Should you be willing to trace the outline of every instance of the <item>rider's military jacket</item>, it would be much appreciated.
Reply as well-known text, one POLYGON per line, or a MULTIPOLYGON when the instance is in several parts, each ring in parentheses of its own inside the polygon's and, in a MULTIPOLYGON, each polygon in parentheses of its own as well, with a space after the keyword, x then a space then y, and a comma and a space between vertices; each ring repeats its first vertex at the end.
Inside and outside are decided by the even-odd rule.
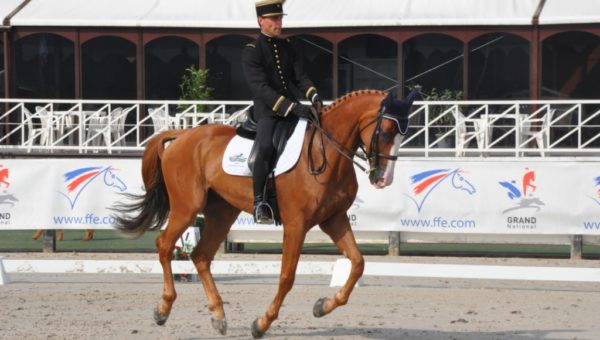
POLYGON ((242 60, 245 76, 253 95, 254 105, 254 112, 257 118, 265 114, 285 116, 289 113, 293 103, 297 102, 294 92, 299 90, 308 100, 316 93, 316 89, 303 70, 301 61, 297 56, 289 40, 270 37, 261 33, 255 41, 246 45, 243 51, 242 60))

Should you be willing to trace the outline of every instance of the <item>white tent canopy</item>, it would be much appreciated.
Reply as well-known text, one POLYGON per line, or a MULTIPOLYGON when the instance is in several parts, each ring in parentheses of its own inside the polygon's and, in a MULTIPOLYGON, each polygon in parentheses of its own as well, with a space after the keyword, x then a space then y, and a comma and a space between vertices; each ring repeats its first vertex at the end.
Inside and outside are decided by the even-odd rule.
POLYGON ((542 25, 559 24, 571 24, 594 23, 600 23, 600 0, 547 0, 543 10, 541 14, 539 23, 542 25))
MULTIPOLYGON (((541 0, 322 0, 287 0, 283 9, 288 14, 284 20, 286 28, 415 26, 530 25, 541 0)), ((254 0, 45 0, 32 0, 10 20, 10 26, 71 26, 94 27, 182 27, 205 28, 257 28, 254 6, 254 0)), ((541 24, 600 23, 600 0, 547 0, 540 17, 541 24)), ((1 0, 0 5, 0 16, 6 4, 21 3, 15 0, 1 0)))

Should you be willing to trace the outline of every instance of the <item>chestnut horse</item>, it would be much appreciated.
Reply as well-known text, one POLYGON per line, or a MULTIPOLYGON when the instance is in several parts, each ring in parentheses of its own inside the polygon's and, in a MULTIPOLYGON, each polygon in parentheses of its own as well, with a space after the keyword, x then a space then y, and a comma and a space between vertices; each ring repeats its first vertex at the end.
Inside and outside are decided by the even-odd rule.
MULTIPOLYGON (((314 316, 321 317, 346 304, 357 281, 363 273, 364 261, 355 240, 347 214, 356 196, 358 187, 352 159, 360 146, 368 157, 370 182, 379 189, 391 184, 393 173, 393 161, 401 127, 405 125, 414 92, 406 100, 396 100, 382 91, 362 90, 346 95, 321 111, 321 139, 308 143, 312 135, 309 127, 299 160, 295 168, 276 177, 277 197, 283 229, 282 261, 278 291, 264 314, 253 322, 251 331, 254 338, 261 338, 277 317, 286 294, 291 290, 305 235, 313 226, 318 225, 333 241, 341 253, 351 260, 351 272, 344 286, 332 297, 319 299, 313 309, 314 316), (309 172, 309 164, 324 165, 320 172, 309 172)), ((142 174, 146 192, 134 204, 118 206, 117 228, 125 232, 140 235, 145 231, 158 229, 168 220, 167 228, 155 239, 164 275, 164 288, 161 302, 156 306, 154 317, 159 326, 166 322, 176 298, 171 265, 175 243, 188 226, 192 225, 198 213, 204 213, 205 226, 198 244, 190 255, 201 279, 212 315, 212 326, 222 334, 226 333, 227 324, 222 300, 210 271, 211 261, 241 210, 252 213, 253 205, 252 178, 225 174, 222 168, 222 156, 228 143, 236 133, 233 127, 221 125, 206 125, 191 129, 166 131, 152 138, 146 147, 142 161, 142 174)))

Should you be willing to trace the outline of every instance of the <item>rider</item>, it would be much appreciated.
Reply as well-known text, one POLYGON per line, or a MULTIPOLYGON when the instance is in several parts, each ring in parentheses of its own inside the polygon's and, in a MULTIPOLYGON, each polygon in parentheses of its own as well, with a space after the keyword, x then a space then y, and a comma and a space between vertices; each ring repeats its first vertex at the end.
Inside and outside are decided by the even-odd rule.
POLYGON ((253 96, 254 110, 254 116, 257 121, 257 132, 255 142, 258 146, 256 158, 253 169, 254 211, 254 218, 256 223, 265 224, 273 224, 273 212, 266 199, 265 188, 268 175, 272 168, 272 161, 274 154, 274 148, 272 142, 273 129, 277 120, 285 119, 291 114, 303 118, 310 118, 311 114, 310 106, 300 104, 293 93, 293 87, 301 92, 312 104, 318 113, 322 107, 322 102, 315 87, 303 70, 301 63, 301 59, 297 56, 288 39, 279 38, 282 30, 283 6, 284 0, 262 0, 255 3, 258 23, 261 33, 255 41, 246 45, 243 51, 242 61, 245 77, 253 96))

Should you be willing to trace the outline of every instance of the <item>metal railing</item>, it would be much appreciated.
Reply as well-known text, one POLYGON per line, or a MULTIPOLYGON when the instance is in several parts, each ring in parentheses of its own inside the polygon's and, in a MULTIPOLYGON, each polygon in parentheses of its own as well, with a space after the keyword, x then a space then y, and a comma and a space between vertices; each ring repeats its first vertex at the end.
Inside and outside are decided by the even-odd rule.
MULTIPOLYGON (((400 147, 400 154, 416 157, 430 157, 443 156, 457 157, 600 156, 600 100, 559 101, 454 101, 416 102, 410 117, 410 128, 400 147)), ((252 105, 251 101, 142 101, 84 100, 0 99, 0 153, 5 154, 101 154, 113 153, 139 155, 149 140, 155 133, 168 128, 188 128, 206 124, 225 124, 236 126, 245 120, 245 115, 252 105), (147 114, 150 108, 163 111, 169 121, 157 122, 158 116, 147 114), (119 107, 126 116, 121 120, 115 112, 119 107)))
POLYGON ((140 154, 151 137, 164 129, 188 128, 205 124, 221 124, 236 125, 245 120, 245 114, 252 105, 251 101, 128 101, 85 100, 0 99, 0 150, 4 153, 44 154, 53 153, 67 153, 82 154, 90 152, 96 154, 112 153, 133 154, 140 154), (115 113, 117 108, 126 115, 121 122, 115 113), (150 109, 164 112, 164 116, 148 114, 150 109))

